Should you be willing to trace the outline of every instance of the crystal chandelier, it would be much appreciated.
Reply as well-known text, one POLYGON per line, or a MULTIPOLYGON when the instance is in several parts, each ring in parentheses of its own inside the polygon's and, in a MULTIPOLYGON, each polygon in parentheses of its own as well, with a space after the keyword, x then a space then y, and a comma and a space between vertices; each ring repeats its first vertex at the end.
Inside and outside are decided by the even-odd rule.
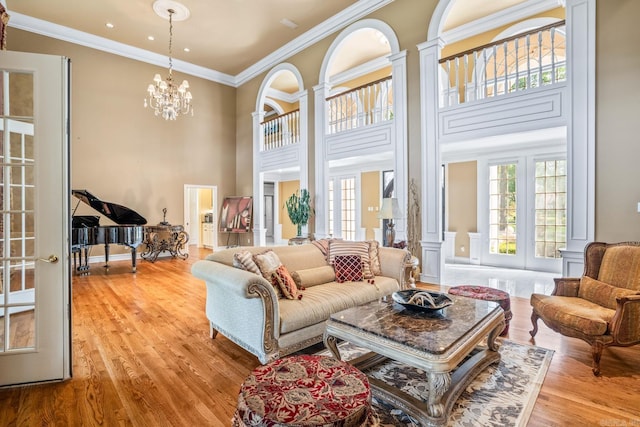
POLYGON ((193 117, 193 109, 191 103, 192 99, 192 95, 189 90, 189 84, 186 79, 178 86, 173 82, 172 69, 172 42, 173 30, 172 17, 175 12, 173 9, 167 9, 169 16, 169 74, 164 82, 159 74, 154 74, 153 83, 148 86, 148 99, 145 99, 144 106, 148 106, 153 109, 156 116, 160 115, 166 120, 176 120, 179 115, 191 114, 193 117))

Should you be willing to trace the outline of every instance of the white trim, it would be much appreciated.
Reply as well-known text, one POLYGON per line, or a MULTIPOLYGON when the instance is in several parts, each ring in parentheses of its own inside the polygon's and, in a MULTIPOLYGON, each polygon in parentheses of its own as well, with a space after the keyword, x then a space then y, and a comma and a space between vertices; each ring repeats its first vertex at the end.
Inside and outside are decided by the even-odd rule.
POLYGON ((289 103, 295 103, 298 97, 296 93, 292 94, 276 89, 269 87, 267 90, 266 96, 270 98, 283 101, 289 103))
POLYGON ((442 32, 441 36, 448 44, 463 40, 468 38, 514 22, 524 18, 538 14, 562 6, 562 2, 558 0, 528 0, 528 1, 518 4, 490 15, 462 25, 447 31, 442 32))
POLYGON ((236 83, 236 87, 241 85, 252 79, 265 71, 272 66, 300 52, 337 31, 365 16, 366 16, 390 3, 395 0, 360 0, 338 13, 265 57, 235 76, 236 83))
MULTIPOLYGON (((83 46, 139 61, 168 68, 168 57, 144 49, 138 48, 67 27, 35 18, 15 12, 10 11, 11 18, 8 26, 15 28, 83 46)), ((197 77, 235 87, 236 83, 233 76, 173 58, 173 69, 197 77)))
MULTIPOLYGON (((395 0, 360 0, 258 61, 235 76, 179 60, 173 59, 173 66, 174 70, 219 83, 237 88, 270 68, 363 17, 368 15, 395 0)), ((11 17, 8 25, 11 27, 80 45, 136 60, 160 66, 167 66, 167 56, 162 55, 97 36, 91 34, 8 10, 11 17)))
MULTIPOLYGON (((492 41, 495 41, 510 37, 518 34, 532 30, 555 23, 561 21, 562 19, 551 17, 545 17, 543 18, 535 18, 522 21, 515 24, 504 30, 492 39, 492 41)), ((563 32, 564 35, 567 32, 563 32)))

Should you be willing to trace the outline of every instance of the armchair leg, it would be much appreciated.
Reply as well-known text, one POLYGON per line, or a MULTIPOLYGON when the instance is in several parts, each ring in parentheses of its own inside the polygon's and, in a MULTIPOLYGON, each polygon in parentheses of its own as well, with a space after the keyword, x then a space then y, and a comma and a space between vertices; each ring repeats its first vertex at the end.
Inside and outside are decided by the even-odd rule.
POLYGON ((600 361, 602 353, 604 347, 601 343, 597 342, 595 342, 592 346, 592 356, 593 358, 592 369, 594 376, 599 376, 600 374, 600 361))
POLYGON ((211 339, 215 339, 218 333, 218 331, 214 328, 212 324, 210 322, 210 337, 211 339))
POLYGON ((536 310, 532 311, 531 320, 533 327, 533 329, 529 332, 532 338, 532 342, 533 341, 538 331, 538 326, 537 321, 539 317, 535 311, 536 310))

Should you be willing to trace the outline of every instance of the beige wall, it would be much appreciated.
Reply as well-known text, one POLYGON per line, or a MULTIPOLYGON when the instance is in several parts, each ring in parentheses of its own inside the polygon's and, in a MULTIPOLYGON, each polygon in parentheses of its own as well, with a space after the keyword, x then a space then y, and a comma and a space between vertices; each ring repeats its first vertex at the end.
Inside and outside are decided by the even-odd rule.
POLYGON ((637 42, 640 38, 640 26, 637 21, 640 16, 640 2, 635 0, 617 0, 597 3, 597 51, 596 128, 596 210, 595 240, 613 242, 631 240, 640 240, 640 215, 637 211, 637 204, 640 200, 640 148, 638 122, 640 111, 640 88, 637 83, 640 72, 640 48, 637 42))
POLYGON ((470 162, 450 163, 447 168, 448 173, 446 186, 447 190, 447 199, 448 231, 456 231, 455 246, 455 256, 469 258, 469 239, 468 232, 477 232, 477 161, 468 161, 470 162))
POLYGON ((291 195, 300 190, 300 183, 298 179, 294 181, 283 181, 279 183, 279 192, 282 203, 279 207, 280 211, 279 215, 282 226, 282 238, 286 240, 297 236, 297 226, 293 224, 289 218, 285 203, 291 195))
MULTIPOLYGON (((64 55, 72 59, 71 138, 71 188, 86 189, 103 200, 120 204, 135 210, 153 224, 162 221, 162 208, 167 208, 167 221, 175 224, 183 222, 183 204, 184 184, 207 185, 218 185, 219 206, 223 197, 235 194, 235 89, 191 76, 176 73, 176 80, 188 78, 194 98, 195 117, 179 117, 174 123, 155 117, 151 110, 142 107, 147 87, 156 72, 166 77, 167 69, 80 46, 18 30, 10 27, 8 31, 8 50, 64 55)), ((93 209, 82 206, 78 208, 77 214, 97 214, 93 209)), ((101 218, 102 225, 111 223, 105 218, 101 218)), ((96 248, 92 255, 100 254, 101 248, 96 248)), ((117 247, 113 247, 113 254, 122 250, 117 247)))
POLYGON ((381 186, 381 173, 378 171, 373 171, 371 172, 365 172, 361 174, 361 206, 362 218, 361 226, 366 229, 366 239, 370 240, 374 239, 374 228, 381 228, 381 220, 377 217, 381 203, 381 197, 382 193, 381 186), (372 211, 368 211, 369 206, 375 209, 372 211))

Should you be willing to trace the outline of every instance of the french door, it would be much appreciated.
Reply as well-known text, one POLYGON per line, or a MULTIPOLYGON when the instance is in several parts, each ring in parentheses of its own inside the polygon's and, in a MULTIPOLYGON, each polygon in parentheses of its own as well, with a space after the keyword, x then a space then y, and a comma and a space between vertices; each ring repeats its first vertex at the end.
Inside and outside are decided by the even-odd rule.
POLYGON ((565 247, 566 241, 566 161, 564 157, 556 156, 530 156, 497 163, 488 163, 486 170, 485 188, 479 194, 486 199, 486 206, 480 208, 483 213, 486 232, 482 263, 505 267, 530 269, 559 272, 561 267, 560 249, 565 247))
POLYGON ((55 56, 13 52, 0 52, 0 59, 0 344, 0 386, 13 385, 68 378, 71 374, 70 334, 69 199, 68 89, 69 69, 68 59, 55 56))

